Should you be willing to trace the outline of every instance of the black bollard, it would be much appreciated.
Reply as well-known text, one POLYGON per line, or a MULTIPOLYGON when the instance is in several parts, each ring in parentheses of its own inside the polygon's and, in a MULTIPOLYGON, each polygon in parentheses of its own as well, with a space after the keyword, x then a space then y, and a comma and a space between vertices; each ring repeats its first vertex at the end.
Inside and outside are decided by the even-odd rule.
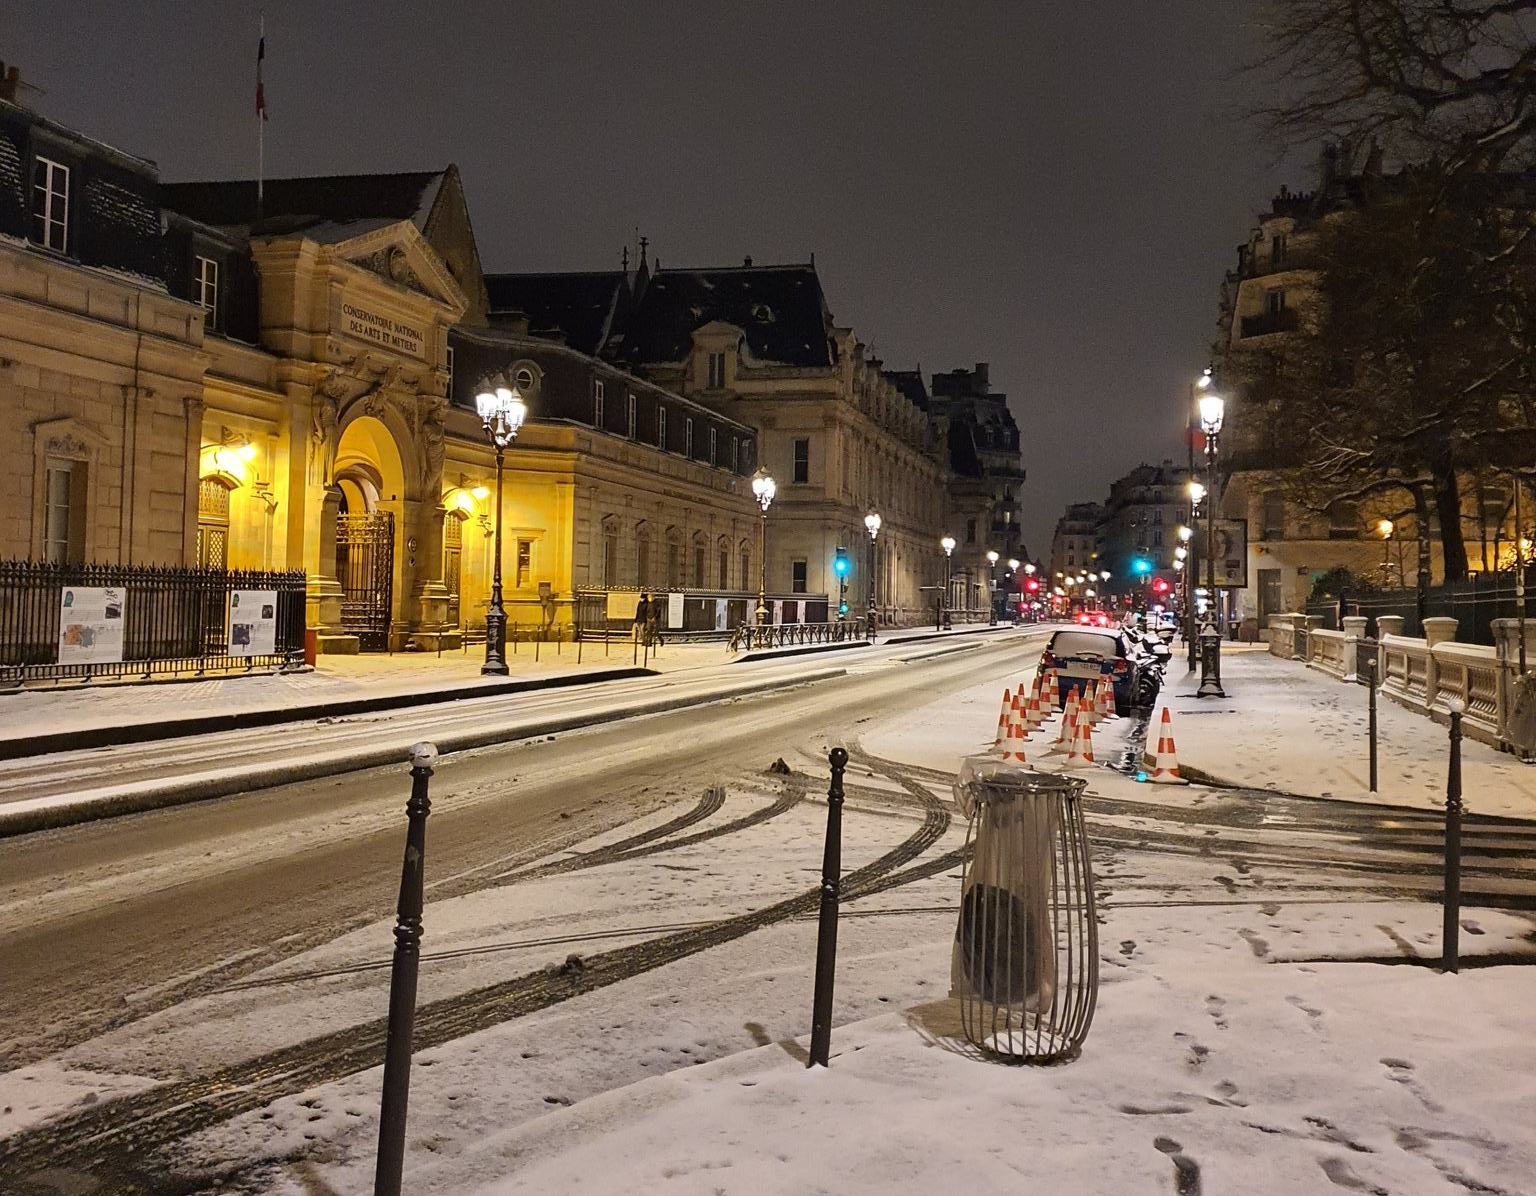
POLYGON ((1456 973, 1459 969, 1459 926, 1461 847, 1461 823, 1463 810, 1461 773, 1462 703, 1453 699, 1449 704, 1449 763, 1446 799, 1443 910, 1443 949, 1442 968, 1444 972, 1456 973))
POLYGON ((1369 791, 1374 794, 1378 791, 1378 728, 1377 705, 1377 650, 1373 647, 1368 664, 1369 777, 1369 791))
POLYGON ((848 756, 845 749, 838 747, 830 751, 831 776, 828 794, 828 820, 823 862, 813 1009, 813 1021, 808 1066, 827 1065, 829 1057, 835 966, 840 879, 841 815, 844 800, 843 778, 848 756))
POLYGON ((407 805, 408 829, 397 910, 380 1121, 380 1133, 374 1196, 398 1196, 401 1192, 410 1067, 422 928, 425 825, 430 809, 428 786, 438 751, 431 743, 418 743, 410 749, 412 792, 407 805))

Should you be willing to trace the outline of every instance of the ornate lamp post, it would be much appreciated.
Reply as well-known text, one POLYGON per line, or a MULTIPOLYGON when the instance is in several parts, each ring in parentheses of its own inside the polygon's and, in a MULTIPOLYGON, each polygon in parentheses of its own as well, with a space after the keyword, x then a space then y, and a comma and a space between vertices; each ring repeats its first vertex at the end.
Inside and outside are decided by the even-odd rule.
POLYGON ((945 577, 942 608, 942 621, 943 627, 948 628, 951 624, 950 612, 951 598, 951 577, 952 553, 956 545, 954 537, 946 534, 942 537, 940 542, 945 554, 945 577))
POLYGON ((1220 603, 1215 584, 1215 526, 1217 502, 1216 492, 1217 484, 1216 470, 1217 442, 1224 420, 1225 399, 1207 390, 1199 400, 1201 426, 1205 436, 1207 486, 1210 492, 1207 510, 1207 580, 1208 602, 1216 602, 1215 612, 1203 636, 1202 651, 1202 676, 1196 696, 1226 697, 1220 679, 1220 603))
MULTIPOLYGON (((1186 575, 1187 585, 1187 618, 1186 635, 1188 659, 1188 671, 1192 672, 1197 665, 1198 623, 1198 599, 1199 574, 1198 559, 1194 555, 1195 545, 1193 527, 1181 527, 1180 532, 1181 539, 1190 551, 1190 566, 1186 575)), ((1191 504, 1191 522, 1197 520, 1201 512, 1200 508, 1205 495, 1205 486, 1197 480, 1191 479, 1187 487, 1191 504)))
POLYGON ((997 620, 997 605, 996 592, 997 586, 996 567, 1000 554, 994 550, 990 550, 985 554, 989 564, 989 624, 995 624, 997 620))
POLYGON ((1383 544, 1383 559, 1381 568, 1382 578, 1381 584, 1384 589, 1390 585, 1391 572, 1390 551, 1390 544, 1395 525, 1392 520, 1383 518, 1376 524, 1376 529, 1382 538, 1383 544))
POLYGON ((752 489, 761 509, 760 554, 760 588, 759 601, 756 611, 756 620, 759 627, 765 626, 767 620, 766 593, 766 530, 767 514, 776 492, 776 483, 765 465, 757 470, 752 479, 752 489))
POLYGON ((501 564, 502 560, 501 533, 504 453, 516 437, 526 418, 527 407, 519 391, 501 373, 484 378, 477 388, 476 407, 486 436, 495 451, 496 473, 493 554, 494 559, 492 592, 486 618, 487 627, 486 650, 482 674, 507 675, 508 669, 505 654, 505 634, 506 614, 503 606, 501 564))
POLYGON ((876 542, 882 523, 882 517, 872 509, 863 520, 869 535, 870 545, 868 591, 867 628, 866 634, 869 640, 874 641, 877 615, 876 608, 876 542))

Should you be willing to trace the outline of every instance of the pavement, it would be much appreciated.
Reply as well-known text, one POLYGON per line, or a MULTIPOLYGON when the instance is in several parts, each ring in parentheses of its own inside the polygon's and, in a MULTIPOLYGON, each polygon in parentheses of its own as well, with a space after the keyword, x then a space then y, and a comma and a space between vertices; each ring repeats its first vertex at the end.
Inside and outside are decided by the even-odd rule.
MULTIPOLYGON (((1223 645, 1221 670, 1224 698, 1197 698, 1199 671, 1187 672, 1184 658, 1177 654, 1170 665, 1160 705, 1148 730, 1148 749, 1156 748, 1162 706, 1170 710, 1180 773, 1191 780, 1305 796, 1420 808, 1444 808, 1450 744, 1446 727, 1378 695, 1378 781, 1375 793, 1369 789, 1368 690, 1297 662, 1271 656, 1263 645, 1223 645)), ((1536 820, 1536 767, 1466 737, 1461 743, 1461 769, 1465 808, 1471 813, 1536 820)))

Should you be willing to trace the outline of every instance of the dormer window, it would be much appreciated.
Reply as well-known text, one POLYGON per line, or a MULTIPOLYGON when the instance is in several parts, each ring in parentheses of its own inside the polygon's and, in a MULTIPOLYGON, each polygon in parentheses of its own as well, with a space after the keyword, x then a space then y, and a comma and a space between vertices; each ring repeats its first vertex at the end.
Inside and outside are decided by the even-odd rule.
POLYGON ((713 390, 722 389, 726 386, 725 375, 725 352, 710 352, 707 358, 707 388, 713 390))
POLYGON ((37 244, 60 253, 68 251, 68 216, 70 173, 68 166, 40 156, 35 159, 34 170, 32 238, 37 244))
POLYGON ((195 257, 192 299, 203 307, 205 328, 212 330, 218 326, 219 291, 219 261, 199 255, 195 257))
POLYGON ((667 446, 667 411, 665 407, 659 407, 657 419, 657 447, 665 450, 667 446))

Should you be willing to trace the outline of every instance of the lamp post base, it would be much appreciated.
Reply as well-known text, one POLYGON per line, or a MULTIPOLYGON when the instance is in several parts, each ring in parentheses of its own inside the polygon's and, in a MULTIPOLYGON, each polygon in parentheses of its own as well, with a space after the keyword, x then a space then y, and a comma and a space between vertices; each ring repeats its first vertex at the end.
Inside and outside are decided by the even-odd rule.
POLYGON ((1214 629, 1210 629, 1200 637, 1200 651, 1201 679, 1195 695, 1200 698, 1211 697, 1226 698, 1220 679, 1220 636, 1214 629))
POLYGON ((509 671, 505 656, 505 631, 506 617, 504 612, 494 605, 487 615, 487 632, 485 660, 481 670, 482 675, 507 676, 509 671))

